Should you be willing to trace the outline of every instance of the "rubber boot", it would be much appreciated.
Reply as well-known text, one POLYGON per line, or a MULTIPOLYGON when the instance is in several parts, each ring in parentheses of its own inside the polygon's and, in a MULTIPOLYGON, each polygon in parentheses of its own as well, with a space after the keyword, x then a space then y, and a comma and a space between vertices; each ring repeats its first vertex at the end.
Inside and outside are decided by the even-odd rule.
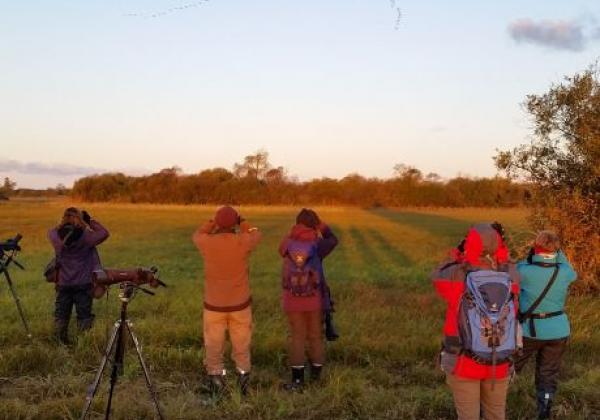
POLYGON ((324 318, 325 326, 325 333, 327 341, 334 341, 338 339, 339 335, 335 327, 333 320, 333 316, 332 312, 329 311, 325 313, 325 320, 324 318))
POLYGON ((220 395, 225 389, 225 374, 218 374, 216 375, 208 375, 209 381, 209 385, 210 391, 213 396, 220 395))
POLYGON ((305 370, 304 366, 300 367, 291 367, 291 374, 292 378, 291 383, 283 385, 283 389, 287 391, 294 392, 302 392, 304 387, 304 376, 305 370))
POLYGON ((551 411, 553 399, 553 394, 542 390, 537 390, 536 394, 538 413, 538 419, 542 420, 551 419, 551 411))
POLYGON ((242 396, 247 396, 250 380, 250 372, 242 372, 238 371, 238 385, 242 396))
POLYGON ((323 365, 317 364, 311 364, 310 369, 310 378, 311 382, 316 383, 320 382, 323 365))
POLYGON ((68 336, 68 330, 69 320, 59 319, 55 319, 55 336, 58 342, 65 345, 69 345, 70 343, 68 336))

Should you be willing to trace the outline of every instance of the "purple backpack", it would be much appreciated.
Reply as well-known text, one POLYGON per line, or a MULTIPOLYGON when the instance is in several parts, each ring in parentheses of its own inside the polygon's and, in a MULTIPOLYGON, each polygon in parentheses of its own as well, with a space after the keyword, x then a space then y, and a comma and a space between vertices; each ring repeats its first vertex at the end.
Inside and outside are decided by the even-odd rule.
POLYGON ((319 292, 321 286, 320 261, 317 250, 317 245, 315 241, 306 241, 290 240, 288 244, 283 266, 283 288, 290 291, 293 296, 302 297, 306 297, 313 296, 319 292))

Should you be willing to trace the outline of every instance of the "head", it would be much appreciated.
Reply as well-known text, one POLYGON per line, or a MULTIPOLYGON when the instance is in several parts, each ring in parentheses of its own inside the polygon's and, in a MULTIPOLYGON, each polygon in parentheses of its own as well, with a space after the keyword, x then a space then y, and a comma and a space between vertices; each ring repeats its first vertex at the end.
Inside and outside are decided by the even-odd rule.
POLYGON ((67 247, 71 245, 81 238, 85 228, 85 224, 82 219, 81 213, 76 207, 69 207, 64 212, 60 223, 57 229, 59 237, 67 247))
POLYGON ((315 211, 311 209, 303 208, 298 214, 296 218, 296 224, 305 226, 312 229, 316 229, 320 223, 320 219, 315 211))
POLYGON ((214 219, 215 223, 217 226, 218 230, 225 231, 233 231, 240 221, 240 217, 237 211, 230 206, 223 206, 217 210, 214 219))
POLYGON ((69 207, 64 211, 60 225, 63 226, 68 224, 84 228, 85 224, 83 220, 81 211, 74 207, 69 207))
POLYGON ((557 234, 552 231, 545 230, 538 233, 534 242, 534 249, 536 254, 553 254, 557 252, 560 248, 560 240, 557 234))

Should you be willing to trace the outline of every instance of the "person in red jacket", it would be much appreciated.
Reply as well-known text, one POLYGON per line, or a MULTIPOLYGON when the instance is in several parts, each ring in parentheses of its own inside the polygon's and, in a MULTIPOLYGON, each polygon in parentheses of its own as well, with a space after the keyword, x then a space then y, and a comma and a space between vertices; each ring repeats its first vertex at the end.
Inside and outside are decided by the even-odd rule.
POLYGON ((464 290, 465 281, 468 271, 479 269, 505 271, 509 273, 512 281, 512 291, 515 296, 519 293, 518 274, 513 263, 509 263, 509 252, 504 242, 502 226, 498 224, 480 223, 470 228, 465 238, 458 247, 451 251, 451 258, 440 265, 433 273, 433 283, 438 294, 447 304, 445 320, 443 331, 444 335, 443 346, 440 358, 441 369, 446 373, 447 383, 452 391, 456 410, 459 420, 479 420, 481 410, 485 420, 505 420, 505 415, 507 390, 512 367, 510 362, 501 363, 494 366, 479 363, 462 351, 458 324, 459 306, 464 290))

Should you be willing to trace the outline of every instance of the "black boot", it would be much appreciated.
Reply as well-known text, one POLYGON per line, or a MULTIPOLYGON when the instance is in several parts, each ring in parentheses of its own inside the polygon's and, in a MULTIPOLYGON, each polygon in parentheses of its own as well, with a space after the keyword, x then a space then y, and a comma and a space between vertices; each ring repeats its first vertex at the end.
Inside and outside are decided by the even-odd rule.
POLYGON ((325 320, 324 318, 325 326, 325 333, 327 341, 334 341, 338 339, 339 335, 336 330, 333 320, 333 316, 332 312, 329 311, 325 313, 325 320))
POLYGON ((55 336, 58 342, 65 345, 69 345, 70 343, 68 336, 68 328, 69 320, 59 319, 55 319, 55 336))
POLYGON ((225 389, 225 375, 223 374, 220 374, 216 375, 208 375, 209 381, 209 386, 211 394, 215 396, 222 394, 225 389))
POLYGON ((538 419, 542 420, 551 419, 551 410, 553 399, 553 394, 542 390, 537 390, 536 394, 538 413, 538 419))
POLYGON ((315 364, 311 364, 310 369, 310 376, 311 382, 315 383, 320 381, 321 379, 321 374, 323 366, 324 365, 315 364))
POLYGON ((291 383, 283 385, 284 390, 294 392, 302 392, 304 385, 304 377, 305 369, 302 365, 302 367, 292 367, 291 370, 292 378, 291 383))
POLYGON ((246 396, 248 392, 249 385, 250 379, 250 372, 238 372, 238 385, 242 396, 246 396))

